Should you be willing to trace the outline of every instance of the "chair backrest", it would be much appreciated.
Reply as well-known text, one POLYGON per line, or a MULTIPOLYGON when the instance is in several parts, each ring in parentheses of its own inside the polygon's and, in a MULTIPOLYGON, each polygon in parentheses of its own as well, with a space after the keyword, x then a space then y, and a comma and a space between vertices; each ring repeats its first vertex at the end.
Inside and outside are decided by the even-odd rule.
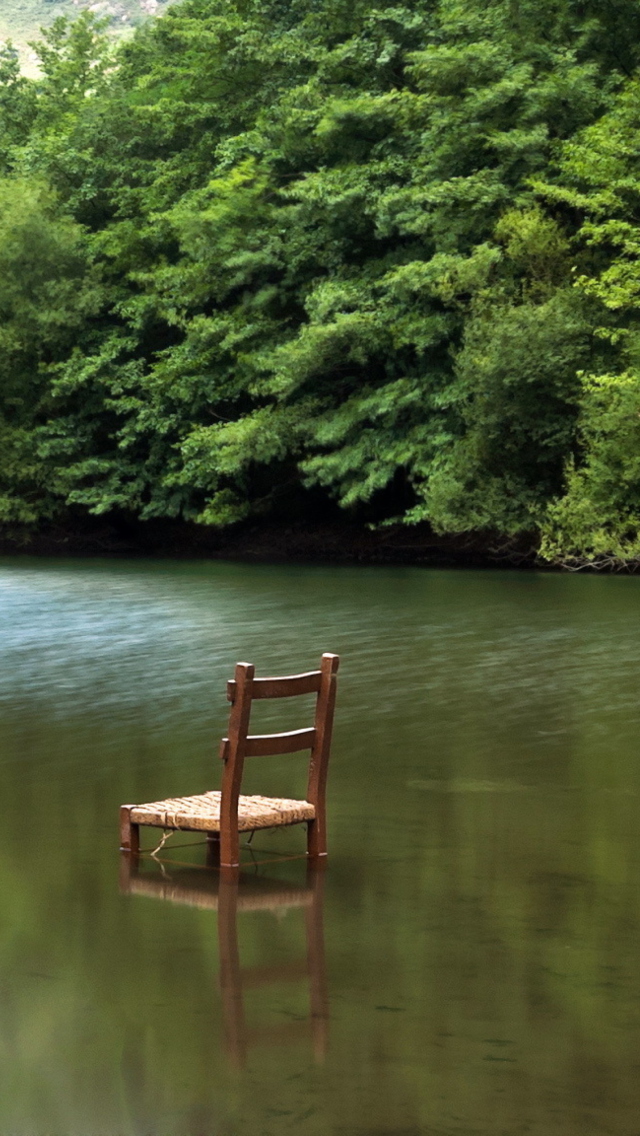
POLYGON ((228 736, 222 739, 220 755, 225 764, 222 783, 221 804, 221 831, 223 842, 225 828, 237 828, 238 802, 245 758, 310 750, 309 774, 306 799, 315 806, 318 827, 324 829, 324 804, 336 692, 336 676, 339 665, 339 656, 325 652, 321 659, 320 669, 293 676, 256 678, 253 664, 241 662, 236 665, 234 679, 227 683, 227 698, 232 704, 229 722, 228 736), (309 693, 317 693, 314 725, 308 728, 273 734, 249 735, 251 704, 254 699, 286 698, 309 693))

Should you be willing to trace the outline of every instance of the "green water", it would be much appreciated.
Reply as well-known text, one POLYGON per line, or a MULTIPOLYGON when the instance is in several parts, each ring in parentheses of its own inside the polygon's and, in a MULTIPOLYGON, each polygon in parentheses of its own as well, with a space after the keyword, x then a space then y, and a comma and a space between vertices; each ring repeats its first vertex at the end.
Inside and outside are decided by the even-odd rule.
MULTIPOLYGON (((496 572, 175 563, 0 561, 0 1135, 5 1136, 215 1136, 278 1134, 368 1136, 638 1135, 640 1125, 640 580, 496 572), (120 803, 202 791, 218 785, 217 745, 227 718, 224 683, 237 659, 253 661, 260 675, 310 668, 324 649, 343 656, 329 791, 330 864, 321 883, 305 882, 303 829, 256 835, 223 927, 217 874, 205 866, 204 847, 171 838, 158 861, 143 858, 138 879, 119 878, 117 811, 120 803), (243 971, 240 992, 220 977, 220 937, 234 935, 243 971)), ((251 763, 248 790, 304 795, 304 760, 287 756, 251 763)), ((276 723, 274 705, 259 704, 258 726, 276 723)), ((279 728, 306 724, 289 706, 279 728)))

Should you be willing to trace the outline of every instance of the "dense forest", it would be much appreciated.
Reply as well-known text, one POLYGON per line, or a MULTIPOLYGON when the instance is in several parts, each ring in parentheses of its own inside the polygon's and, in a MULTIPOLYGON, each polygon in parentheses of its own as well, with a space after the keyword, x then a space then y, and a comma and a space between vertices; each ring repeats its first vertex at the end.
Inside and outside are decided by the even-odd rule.
POLYGON ((188 520, 223 528, 251 516, 292 515, 308 502, 334 502, 364 526, 427 522, 435 532, 533 538, 547 561, 572 565, 640 563, 640 1, 634 0, 408 0, 374 5, 357 0, 184 0, 116 46, 95 14, 54 21, 38 42, 39 75, 25 78, 10 43, 0 53, 0 521, 5 530, 85 513, 188 520))

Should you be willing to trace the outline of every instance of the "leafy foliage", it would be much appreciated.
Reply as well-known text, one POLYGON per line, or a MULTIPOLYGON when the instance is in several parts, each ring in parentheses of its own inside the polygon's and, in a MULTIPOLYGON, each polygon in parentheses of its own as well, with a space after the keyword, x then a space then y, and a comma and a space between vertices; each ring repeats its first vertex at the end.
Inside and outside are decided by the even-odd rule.
POLYGON ((575 281, 576 289, 597 303, 600 319, 593 322, 603 347, 601 368, 590 365, 582 375, 577 453, 567 458, 566 489, 551 505, 542 529, 544 554, 572 564, 624 563, 640 558, 640 476, 637 421, 640 410, 640 323, 638 319, 640 226, 640 166, 633 137, 640 126, 640 89, 634 77, 620 93, 611 111, 564 146, 558 182, 540 187, 541 191, 554 206, 570 211, 579 222, 574 242, 581 255, 575 281))
MULTIPOLYGON (((56 20, 38 48, 42 71, 37 81, 22 78, 9 48, 0 62, 0 155, 16 200, 48 193, 51 240, 77 252, 58 256, 41 305, 59 315, 25 335, 32 355, 10 365, 5 389, 38 390, 22 400, 22 448, 46 472, 47 493, 32 492, 29 516, 67 505, 153 517, 180 515, 219 525, 274 507, 293 488, 316 487, 371 522, 426 520, 441 531, 545 532, 548 555, 565 556, 560 519, 592 475, 590 400, 600 400, 636 366, 636 95, 634 44, 620 30, 635 13, 622 4, 491 3, 413 0, 393 5, 327 0, 185 0, 114 51, 99 22, 86 13, 74 24, 56 20), (609 385, 580 376, 613 375, 609 385)), ((4 475, 10 494, 19 479, 13 457, 4 475)))

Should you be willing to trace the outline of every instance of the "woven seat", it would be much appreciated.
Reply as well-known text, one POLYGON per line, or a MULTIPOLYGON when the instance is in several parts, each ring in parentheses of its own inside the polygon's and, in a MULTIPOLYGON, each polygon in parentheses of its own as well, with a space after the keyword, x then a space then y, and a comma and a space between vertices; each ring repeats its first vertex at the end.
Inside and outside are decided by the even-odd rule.
MULTIPOLYGON (((133 823, 150 825, 170 829, 196 831, 219 832, 221 823, 221 791, 212 791, 194 796, 168 799, 133 807, 130 816, 133 823)), ((258 796, 240 796, 238 800, 238 831, 251 831, 314 820, 315 807, 306 801, 258 796)))
POLYGON ((205 831, 211 847, 216 847, 221 867, 236 869, 239 864, 239 833, 302 823, 307 823, 307 848, 309 857, 326 856, 326 825, 325 796, 339 660, 337 655, 324 653, 319 670, 291 676, 255 679, 253 664, 237 663, 235 678, 227 683, 227 698, 232 703, 228 737, 222 739, 220 755, 224 765, 221 790, 201 794, 121 807, 121 850, 132 855, 139 854, 139 829, 141 825, 166 829, 205 831), (245 758, 298 752, 310 749, 309 772, 306 799, 301 800, 253 795, 241 797, 240 790, 245 758), (257 699, 285 698, 316 693, 314 727, 273 734, 249 735, 252 700, 257 699))

